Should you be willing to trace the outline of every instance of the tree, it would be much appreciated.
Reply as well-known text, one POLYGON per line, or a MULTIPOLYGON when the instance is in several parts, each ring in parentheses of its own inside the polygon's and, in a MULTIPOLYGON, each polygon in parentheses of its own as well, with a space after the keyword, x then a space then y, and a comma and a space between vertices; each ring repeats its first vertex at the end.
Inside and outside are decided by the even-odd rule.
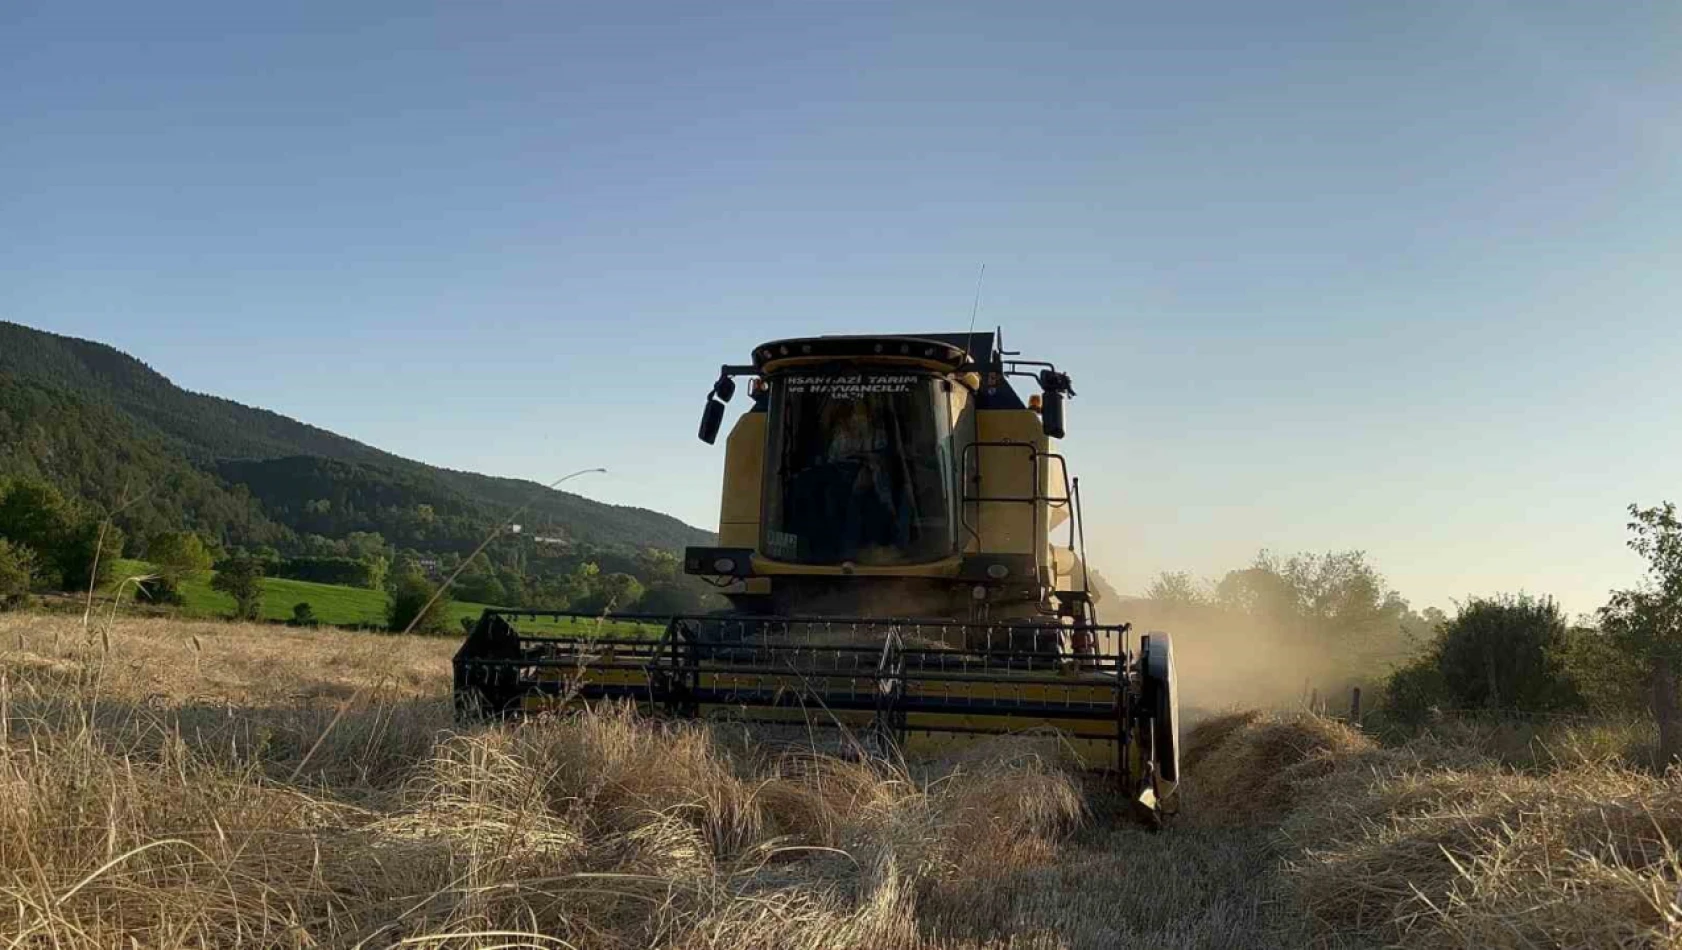
POLYGON ((0 610, 14 609, 26 603, 36 578, 37 561, 34 552, 26 546, 0 539, 0 610))
POLYGON ((453 587, 454 593, 458 594, 466 601, 494 605, 508 605, 507 593, 492 571, 470 569, 458 577, 453 587))
POLYGON ((1642 715, 1649 710, 1648 682, 1649 675, 1642 660, 1624 646, 1617 638, 1598 626, 1579 625, 1568 629, 1565 647, 1560 652, 1563 663, 1587 710, 1598 715, 1619 718, 1642 715))
POLYGON ((1391 653, 1407 639, 1405 632, 1425 626, 1423 622, 1359 551, 1297 555, 1285 560, 1263 550, 1248 568, 1230 572, 1214 587, 1214 604, 1250 623, 1275 632, 1285 642, 1334 648, 1351 669, 1359 669, 1381 654, 1391 653))
POLYGON ((157 578, 148 585, 154 599, 164 602, 181 603, 180 584, 209 570, 212 566, 212 559, 201 538, 194 532, 161 532, 152 536, 147 545, 147 558, 154 568, 157 578))
POLYGON ((663 582, 650 585, 635 603, 636 612, 661 615, 684 615, 701 613, 704 608, 702 592, 684 584, 673 582, 663 582))
POLYGON ((649 586, 662 581, 674 581, 680 573, 682 565, 681 558, 672 551, 659 548, 645 547, 637 553, 635 560, 638 576, 649 586))
POLYGON ((1521 594, 1470 599, 1442 628, 1434 653, 1449 701, 1460 707, 1538 712, 1554 711, 1579 705, 1577 694, 1563 666, 1561 653, 1566 645, 1567 624, 1556 603, 1549 598, 1535 598, 1521 594))
POLYGON ((1214 593, 1217 605, 1256 620, 1275 624, 1297 626, 1301 616, 1298 593, 1285 575, 1282 566, 1268 552, 1262 552, 1251 567, 1229 572, 1216 584, 1214 593))
POLYGON ((344 542, 334 540, 318 534, 311 533, 303 535, 301 542, 303 552, 306 556, 317 557, 343 557, 346 553, 344 542))
POLYGON ((449 594, 447 590, 434 595, 438 589, 418 570, 409 570, 401 573, 395 581, 389 596, 387 611, 387 627, 390 632, 439 633, 448 632, 449 594))
POLYGON ((1635 588, 1615 591, 1598 614, 1603 632, 1638 661, 1647 686, 1648 704, 1659 730, 1659 762, 1666 765, 1682 756, 1682 722, 1678 721, 1678 672, 1682 670, 1682 522, 1678 521, 1675 504, 1668 501, 1654 507, 1629 506, 1631 539, 1628 545, 1647 561, 1647 572, 1635 588))
POLYGON ((87 519, 75 525, 55 553, 55 562, 60 572, 62 588, 77 591, 108 583, 111 579, 115 560, 121 556, 125 535, 115 524, 87 519))
POLYGON ((39 556, 52 557, 62 546, 77 520, 74 508, 54 486, 46 482, 33 479, 21 479, 9 484, 0 496, 0 537, 28 547, 39 556))
POLYGON ((1188 572, 1172 572, 1164 571, 1159 574, 1146 590, 1144 596, 1148 599, 1173 607, 1202 606, 1208 602, 1208 597, 1188 572))
POLYGON ((299 602, 293 606, 291 619, 289 623, 293 626, 315 627, 318 622, 311 605, 306 602, 299 602))
POLYGON ((260 616, 264 586, 263 581, 264 568, 261 561, 250 557, 236 557, 224 562, 211 580, 211 587, 215 590, 228 594, 236 600, 235 619, 255 620, 260 616))
POLYGON ((593 591, 573 604, 573 609, 583 613, 604 613, 614 611, 625 611, 643 595, 643 587, 635 577, 620 571, 599 576, 596 580, 593 591))
POLYGON ((78 586, 65 582, 62 564, 64 549, 77 525, 76 513, 73 507, 55 487, 46 482, 33 479, 20 479, 7 485, 0 495, 0 538, 29 549, 34 555, 34 572, 39 580, 62 589, 78 586), (50 576, 40 576, 42 572, 50 572, 50 576))
POLYGON ((368 589, 376 590, 383 589, 390 570, 390 562, 383 554, 375 553, 362 558, 367 570, 367 585, 368 589))
POLYGON ((377 532, 351 531, 343 541, 345 552, 348 556, 366 560, 377 556, 384 557, 387 546, 384 536, 377 532))

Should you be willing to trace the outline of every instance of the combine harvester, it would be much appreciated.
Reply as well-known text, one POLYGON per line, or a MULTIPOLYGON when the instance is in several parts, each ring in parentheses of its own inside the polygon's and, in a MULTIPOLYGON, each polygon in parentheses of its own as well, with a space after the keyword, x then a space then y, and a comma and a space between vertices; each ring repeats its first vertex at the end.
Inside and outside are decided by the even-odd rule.
POLYGON ((1174 663, 1167 634, 1132 635, 1129 624, 1100 624, 1086 575, 1079 486, 1051 441, 1063 436, 1070 379, 1049 363, 1018 359, 991 333, 793 338, 757 347, 750 365, 725 365, 707 400, 698 436, 714 444, 740 377, 748 377, 750 403, 727 437, 718 546, 687 548, 684 571, 711 580, 733 607, 707 616, 616 616, 615 621, 643 621, 658 637, 557 635, 516 626, 592 619, 569 613, 487 610, 454 658, 454 690, 463 715, 492 716, 591 702, 629 700, 657 714, 836 729, 870 747, 924 755, 988 734, 1056 731, 1090 768, 1114 772, 1126 794, 1159 816, 1175 809, 1179 739, 1174 663), (1024 403, 1011 379, 1031 379, 1041 389, 1024 403))

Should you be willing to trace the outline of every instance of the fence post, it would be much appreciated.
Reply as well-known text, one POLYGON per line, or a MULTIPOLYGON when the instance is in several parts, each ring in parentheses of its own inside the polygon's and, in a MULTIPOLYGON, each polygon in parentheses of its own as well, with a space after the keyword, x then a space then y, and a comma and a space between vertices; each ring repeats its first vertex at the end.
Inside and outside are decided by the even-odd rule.
POLYGON ((1354 686, 1352 690, 1350 710, 1350 720, 1358 727, 1361 723, 1361 704, 1362 692, 1360 686, 1354 686))

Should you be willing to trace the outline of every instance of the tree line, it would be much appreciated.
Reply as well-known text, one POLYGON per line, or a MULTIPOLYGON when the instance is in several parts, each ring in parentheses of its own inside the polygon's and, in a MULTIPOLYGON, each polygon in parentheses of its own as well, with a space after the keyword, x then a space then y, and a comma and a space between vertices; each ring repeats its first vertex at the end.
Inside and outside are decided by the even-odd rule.
MULTIPOLYGON (((1380 718, 1385 722, 1413 728, 1445 714, 1472 711, 1509 715, 1645 716, 1657 724, 1659 762, 1682 757, 1682 524, 1673 503, 1628 507, 1629 546, 1644 559, 1644 572, 1627 587, 1615 590, 1594 614, 1572 623, 1550 596, 1501 592, 1469 597, 1450 615, 1432 607, 1416 612, 1357 551, 1281 558, 1263 551, 1252 564, 1211 581, 1180 572, 1160 573, 1131 611, 1169 629, 1189 625, 1198 632, 1228 628, 1267 636, 1267 650, 1287 657, 1325 682, 1374 686, 1380 718)), ((1230 643, 1221 645, 1235 678, 1250 675, 1249 656, 1235 663, 1230 643)))
MULTIPOLYGON (((700 580, 682 574, 676 553, 653 547, 634 552, 585 544, 555 545, 521 535, 506 535, 465 566, 462 553, 431 552, 395 545, 378 532, 355 531, 336 539, 306 534, 288 554, 271 545, 225 546, 217 539, 193 530, 160 530, 138 538, 125 532, 108 510, 65 495, 43 479, 19 478, 0 481, 0 608, 18 607, 33 593, 85 590, 110 584, 115 560, 126 555, 149 563, 149 573, 140 580, 140 596, 160 605, 181 604, 183 582, 211 573, 211 586, 235 598, 235 617, 254 619, 260 614, 265 579, 279 577, 384 591, 394 612, 389 619, 395 629, 408 629, 418 602, 434 601, 415 629, 442 633, 442 617, 452 599, 520 609, 676 613, 698 612, 709 606, 700 580), (443 577, 456 579, 439 597, 432 597, 443 577)), ((301 612, 296 622, 310 622, 310 615, 301 612)))

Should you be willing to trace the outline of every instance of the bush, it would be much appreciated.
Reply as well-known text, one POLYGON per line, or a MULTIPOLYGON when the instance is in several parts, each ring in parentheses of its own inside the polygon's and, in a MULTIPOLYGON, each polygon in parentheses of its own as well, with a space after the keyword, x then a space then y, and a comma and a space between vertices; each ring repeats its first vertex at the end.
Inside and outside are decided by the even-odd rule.
POLYGON ((1384 719, 1401 726, 1416 727, 1427 721, 1435 709, 1450 705, 1448 687, 1440 667, 1440 658, 1436 650, 1432 651, 1395 670, 1385 680, 1382 693, 1381 714, 1384 719))
POLYGON ((160 532, 151 536, 146 545, 146 559, 154 566, 156 577, 145 583, 146 595, 156 602, 178 604, 185 602, 179 588, 182 582, 209 570, 212 565, 212 557, 199 536, 191 532, 160 532))
POLYGON ((14 609, 25 604, 36 579, 37 561, 35 554, 30 548, 0 539, 0 610, 14 609))
POLYGON ((1568 630, 1560 656, 1561 662, 1589 711, 1603 717, 1618 719, 1644 714, 1650 698, 1648 694, 1648 672, 1642 658, 1606 632, 1590 627, 1580 627, 1568 630))
POLYGON ((704 612, 703 594, 680 583, 660 582, 649 587, 635 604, 635 611, 642 613, 669 615, 694 614, 704 612))
POLYGON ((117 526, 90 520, 73 527, 56 552, 55 560, 59 569, 63 590, 82 591, 89 587, 107 584, 112 578, 115 561, 121 556, 125 536, 117 526))
POLYGON ((1423 724, 1437 710, 1486 710, 1525 713, 1567 712, 1586 708, 1585 693, 1601 690, 1601 681, 1622 676, 1604 639, 1592 631, 1569 631, 1555 602, 1526 596, 1499 595, 1473 599, 1461 607, 1456 616, 1442 623, 1428 651, 1386 677, 1380 706, 1382 716, 1389 724, 1411 728, 1423 724), (1599 678, 1583 678, 1583 672, 1597 670, 1599 678))
POLYGON ((581 613, 602 614, 613 612, 627 612, 643 595, 642 585, 636 578, 622 571, 596 577, 590 592, 572 604, 570 608, 581 613))
MULTIPOLYGON (((9 484, 0 493, 0 537, 32 550, 37 560, 36 570, 59 569, 59 553, 77 524, 76 514, 72 506, 54 486, 45 482, 25 479, 9 484)), ((62 578, 55 576, 41 579, 48 584, 58 585, 62 578)))
POLYGON ((315 627, 318 621, 310 604, 306 602, 301 602, 294 605, 292 612, 292 617, 289 623, 293 626, 315 627))
POLYGON ((211 582, 212 589, 231 595, 236 600, 235 619, 255 620, 260 616, 263 592, 263 563, 253 558, 241 556, 229 559, 221 564, 211 582))
POLYGON ((36 579, 46 585, 63 590, 75 591, 87 589, 91 579, 102 585, 110 580, 113 561, 122 555, 124 535, 119 528, 88 516, 49 482, 24 479, 6 485, 0 492, 0 537, 34 551, 36 579))
POLYGON ((402 574, 393 585, 387 610, 388 631, 399 633, 406 632, 433 634, 449 632, 447 613, 450 600, 447 590, 432 598, 437 589, 425 576, 416 571, 409 571, 402 574))
POLYGON ((195 532, 162 532, 152 535, 147 544, 146 558, 160 573, 180 579, 185 579, 211 570, 213 562, 212 556, 201 538, 195 532))
POLYGON ((1550 599, 1525 596, 1500 595, 1490 598, 1475 598, 1461 607, 1457 615, 1445 624, 1434 650, 1449 700, 1457 707, 1546 713, 1581 707, 1580 698, 1564 667, 1562 653, 1566 645, 1566 625, 1557 604, 1550 599))

